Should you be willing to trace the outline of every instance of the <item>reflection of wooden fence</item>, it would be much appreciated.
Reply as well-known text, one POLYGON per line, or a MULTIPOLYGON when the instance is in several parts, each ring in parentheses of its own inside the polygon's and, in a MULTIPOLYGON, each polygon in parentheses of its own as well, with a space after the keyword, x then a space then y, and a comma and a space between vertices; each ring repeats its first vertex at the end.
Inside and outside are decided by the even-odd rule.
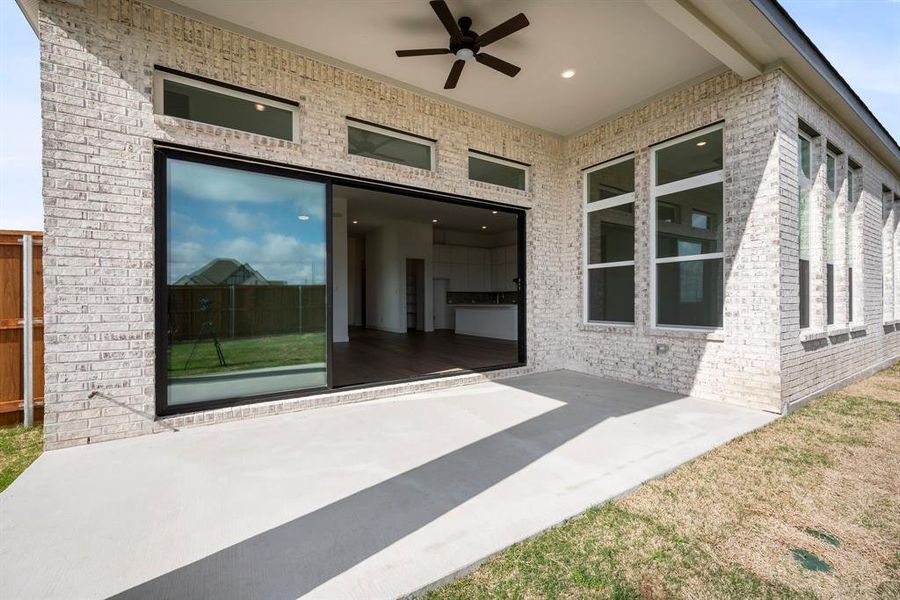
POLYGON ((11 424, 25 420, 26 424, 42 417, 42 404, 44 392, 43 333, 42 233, 27 231, 0 231, 0 424, 11 424))
POLYGON ((195 339, 206 321, 211 321, 217 335, 221 339, 303 332, 325 332, 326 310, 325 285, 292 286, 285 285, 228 286, 169 285, 169 323, 172 341, 181 341, 195 339))

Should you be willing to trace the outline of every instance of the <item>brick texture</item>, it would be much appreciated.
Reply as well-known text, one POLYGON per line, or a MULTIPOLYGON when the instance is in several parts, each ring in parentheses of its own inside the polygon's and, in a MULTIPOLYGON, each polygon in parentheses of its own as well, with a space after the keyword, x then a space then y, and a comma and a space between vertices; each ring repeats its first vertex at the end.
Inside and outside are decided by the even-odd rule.
MULTIPOLYGON (((40 17, 45 225, 45 442, 50 449, 203 424, 438 388, 527 372, 565 367, 682 393, 775 410, 900 352, 900 334, 884 326, 881 301, 884 248, 896 248, 897 238, 883 236, 880 185, 899 189, 891 175, 778 70, 745 82, 728 72, 709 77, 572 138, 562 139, 454 105, 134 0, 86 0, 83 7, 51 0, 41 0, 40 17), (298 398, 159 419, 154 415, 153 141, 164 141, 527 207, 527 368, 298 398), (657 142, 718 121, 724 122, 725 254, 724 327, 719 334, 655 330, 649 324, 649 148, 657 142), (840 147, 855 160, 863 165, 860 235, 865 332, 801 343, 797 296, 796 119, 803 118, 840 147), (630 152, 636 155, 636 324, 628 329, 582 323, 582 168, 630 152), (294 100, 300 104, 300 142, 294 143, 154 114, 151 97, 154 65, 160 65, 294 100), (346 154, 347 115, 437 139, 435 169, 430 172, 346 154), (467 151, 471 148, 531 164, 530 191, 522 192, 467 180, 467 151), (668 352, 657 354, 657 344, 668 345, 668 352)), ((823 268, 815 264, 815 319, 823 319, 823 268)), ((893 212, 889 214, 891 236, 896 236, 893 212)))

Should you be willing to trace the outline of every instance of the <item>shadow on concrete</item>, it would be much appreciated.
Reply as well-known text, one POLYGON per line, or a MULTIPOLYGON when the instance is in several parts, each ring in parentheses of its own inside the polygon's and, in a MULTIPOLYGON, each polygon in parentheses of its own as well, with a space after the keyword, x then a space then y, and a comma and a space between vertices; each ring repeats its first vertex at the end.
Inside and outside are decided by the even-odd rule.
POLYGON ((558 372, 507 380, 505 385, 557 400, 564 404, 288 522, 113 596, 118 599, 147 598, 241 598, 296 599, 429 523, 607 419, 677 400, 676 395, 611 382, 598 393, 595 378, 567 372, 558 372))

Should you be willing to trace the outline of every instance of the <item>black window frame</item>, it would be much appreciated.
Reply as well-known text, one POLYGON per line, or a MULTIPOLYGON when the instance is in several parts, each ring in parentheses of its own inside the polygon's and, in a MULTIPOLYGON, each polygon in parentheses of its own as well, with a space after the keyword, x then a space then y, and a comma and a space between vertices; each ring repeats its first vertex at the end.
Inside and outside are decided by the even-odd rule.
POLYGON ((169 142, 155 142, 154 147, 154 333, 155 354, 154 383, 156 417, 163 417, 307 396, 390 385, 395 383, 439 379, 467 373, 486 372, 527 366, 527 323, 526 222, 528 209, 457 194, 443 193, 402 184, 394 184, 317 169, 302 167, 230 153, 206 150, 169 142), (326 185, 326 386, 196 403, 187 403, 170 406, 168 400, 167 343, 168 297, 167 197, 166 163, 168 159, 182 160, 322 183, 326 185), (335 184, 420 198, 511 213, 517 217, 517 267, 519 280, 518 317, 518 362, 444 373, 429 374, 396 380, 390 380, 336 387, 333 380, 333 290, 332 189, 335 184))

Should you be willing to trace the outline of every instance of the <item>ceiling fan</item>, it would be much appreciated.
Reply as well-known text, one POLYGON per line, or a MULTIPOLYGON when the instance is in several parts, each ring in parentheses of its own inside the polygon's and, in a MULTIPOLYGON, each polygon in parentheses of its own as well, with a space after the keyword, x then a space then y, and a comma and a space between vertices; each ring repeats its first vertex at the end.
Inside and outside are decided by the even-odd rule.
POLYGON ((405 57, 447 54, 454 54, 457 59, 453 64, 443 89, 451 89, 455 88, 466 62, 474 58, 477 62, 494 69, 510 77, 515 77, 521 69, 519 67, 481 51, 482 48, 503 38, 529 25, 529 21, 522 12, 481 35, 471 30, 472 19, 464 16, 456 21, 444 0, 432 0, 430 4, 450 36, 448 48, 401 50, 396 51, 397 57, 405 57))

